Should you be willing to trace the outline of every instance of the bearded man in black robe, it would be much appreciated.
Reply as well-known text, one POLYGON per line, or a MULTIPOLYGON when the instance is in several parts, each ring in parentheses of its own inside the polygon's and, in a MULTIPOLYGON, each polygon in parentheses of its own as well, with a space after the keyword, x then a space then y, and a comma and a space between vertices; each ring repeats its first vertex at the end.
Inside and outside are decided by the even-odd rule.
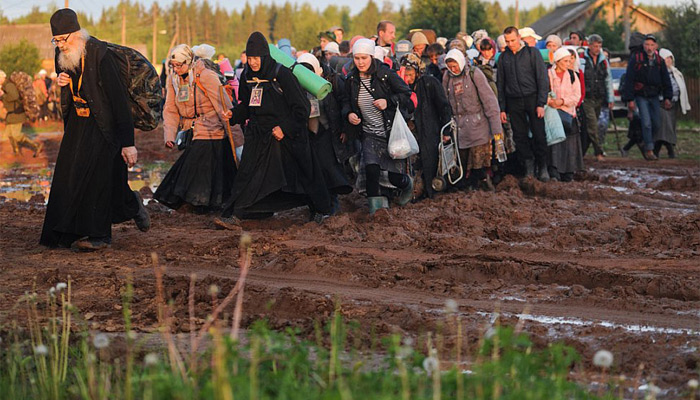
POLYGON ((81 30, 75 11, 62 8, 53 14, 50 21, 54 43, 56 47, 55 67, 58 74, 57 83, 61 88, 61 105, 64 118, 64 134, 56 163, 40 244, 50 247, 70 247, 77 250, 90 251, 106 248, 111 245, 111 225, 133 219, 142 232, 150 228, 150 219, 137 192, 132 192, 127 181, 127 165, 132 166, 137 162, 137 151, 134 145, 134 124, 127 100, 126 88, 121 81, 117 64, 105 43, 89 36, 86 30, 81 30))

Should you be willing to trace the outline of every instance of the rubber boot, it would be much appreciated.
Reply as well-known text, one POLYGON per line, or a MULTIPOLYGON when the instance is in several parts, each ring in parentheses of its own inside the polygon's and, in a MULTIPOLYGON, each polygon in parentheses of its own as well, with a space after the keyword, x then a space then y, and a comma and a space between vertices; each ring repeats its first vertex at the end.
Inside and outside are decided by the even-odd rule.
POLYGON ((668 152, 668 157, 671 159, 675 159, 676 157, 675 149, 675 145, 670 143, 666 143, 666 147, 668 152))
POLYGON ((539 164, 537 179, 542 182, 548 182, 550 179, 547 166, 546 161, 541 161, 539 164))
POLYGON ((12 150, 14 155, 21 155, 21 148, 19 148, 19 147, 15 139, 16 138, 10 137, 8 139, 11 145, 12 150))
POLYGON ((409 181, 408 185, 406 188, 402 189, 399 195, 396 200, 397 204, 401 205, 402 206, 408 204, 411 200, 413 196, 413 192, 414 182, 412 178, 413 177, 408 176, 407 177, 409 181))
POLYGON ((526 160, 525 161, 525 175, 526 177, 530 177, 534 176, 535 172, 535 163, 534 159, 528 159, 526 160))
POLYGON ((387 197, 381 196, 377 196, 373 197, 368 197, 369 211, 370 216, 373 216, 377 210, 382 209, 388 209, 389 207, 388 201, 387 197))

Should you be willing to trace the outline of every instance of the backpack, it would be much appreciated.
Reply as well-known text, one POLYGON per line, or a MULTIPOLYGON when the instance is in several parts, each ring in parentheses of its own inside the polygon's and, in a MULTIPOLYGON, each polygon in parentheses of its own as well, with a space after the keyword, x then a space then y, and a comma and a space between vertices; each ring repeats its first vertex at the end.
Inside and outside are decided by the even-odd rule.
POLYGON ((25 114, 30 121, 36 120, 40 114, 40 108, 37 101, 36 93, 33 86, 33 78, 26 73, 19 71, 14 71, 10 77, 10 81, 16 85, 25 114))
POLYGON ((639 32, 635 32, 631 33, 630 38, 628 49, 632 52, 637 50, 641 50, 643 48, 643 44, 646 37, 645 35, 639 32))
POLYGON ((106 42, 107 48, 113 54, 119 69, 120 78, 127 90, 127 98, 132 115, 135 127, 143 131, 151 131, 157 127, 162 118, 163 104, 162 88, 160 78, 152 64, 140 53, 134 49, 106 42))

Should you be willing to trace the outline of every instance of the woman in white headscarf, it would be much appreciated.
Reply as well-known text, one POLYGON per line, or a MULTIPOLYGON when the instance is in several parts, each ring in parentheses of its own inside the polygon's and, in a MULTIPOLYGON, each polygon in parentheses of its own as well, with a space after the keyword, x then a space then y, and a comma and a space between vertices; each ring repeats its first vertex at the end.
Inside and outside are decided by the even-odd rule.
POLYGON ((669 109, 661 107, 661 125, 654 138, 654 154, 658 157, 662 146, 666 147, 669 158, 676 158, 675 147, 677 139, 677 117, 679 110, 685 115, 690 108, 687 89, 683 75, 675 66, 675 58, 671 51, 664 48, 659 51, 659 55, 666 63, 669 73, 673 90, 672 105, 669 109))
POLYGON ((189 46, 182 44, 174 47, 168 58, 169 74, 166 82, 166 98, 163 116, 164 141, 166 147, 173 149, 179 147, 184 150, 178 159, 168 172, 153 197, 170 208, 177 209, 185 204, 190 204, 198 212, 205 212, 220 209, 228 198, 235 176, 235 164, 229 141, 225 139, 225 125, 230 117, 230 101, 227 96, 221 97, 219 89, 221 85, 217 74, 205 66, 202 61, 195 61, 195 55, 189 46), (184 146, 177 143, 178 131, 192 129, 191 141, 184 146))
POLYGON ((382 193, 379 182, 382 171, 386 171, 390 183, 400 190, 395 201, 400 205, 406 205, 412 198, 413 182, 407 174, 407 160, 396 160, 391 158, 387 149, 389 136, 395 118, 403 118, 399 112, 410 114, 414 111, 414 105, 410 99, 411 91, 407 84, 392 70, 375 58, 375 43, 368 39, 358 39, 353 46, 353 67, 346 81, 346 92, 348 96, 343 107, 342 116, 353 126, 361 130, 361 166, 364 170, 366 178, 365 186, 368 199, 370 215, 383 208, 388 208, 388 200, 382 193))

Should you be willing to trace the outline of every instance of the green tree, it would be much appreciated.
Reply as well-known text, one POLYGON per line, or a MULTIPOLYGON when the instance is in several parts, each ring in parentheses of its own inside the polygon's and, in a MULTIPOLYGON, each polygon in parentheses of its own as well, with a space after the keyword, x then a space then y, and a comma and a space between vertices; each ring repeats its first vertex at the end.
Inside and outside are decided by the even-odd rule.
POLYGON ((380 10, 377 5, 373 0, 369 0, 366 6, 353 18, 352 29, 353 34, 358 35, 362 35, 367 37, 376 34, 376 27, 381 18, 380 10))
POLYGON ((685 76, 694 77, 700 77, 700 37, 697 32, 700 27, 700 16, 698 10, 698 5, 694 1, 690 0, 668 10, 665 15, 666 28, 663 37, 661 45, 667 48, 673 52, 675 59, 677 68, 682 71, 685 76))
POLYGON ((597 34, 601 36, 603 40, 603 46, 612 51, 625 51, 624 34, 624 26, 622 20, 622 16, 618 17, 612 25, 609 25, 605 16, 605 11, 601 8, 601 15, 591 19, 594 21, 585 27, 584 31, 588 35, 593 34, 597 34))
MULTIPOLYGON (((412 0, 409 15, 411 28, 427 28, 434 29, 438 36, 450 37, 454 37, 459 30, 460 20, 459 14, 460 6, 460 0, 412 0)), ((472 32, 482 28, 492 32, 493 28, 488 20, 485 7, 483 2, 479 0, 468 0, 467 29, 472 32)))
POLYGON ((5 45, 0 50, 0 67, 8 76, 15 71, 22 71, 27 73, 32 77, 34 72, 39 70, 41 66, 40 57, 38 48, 23 38, 19 43, 5 45))

